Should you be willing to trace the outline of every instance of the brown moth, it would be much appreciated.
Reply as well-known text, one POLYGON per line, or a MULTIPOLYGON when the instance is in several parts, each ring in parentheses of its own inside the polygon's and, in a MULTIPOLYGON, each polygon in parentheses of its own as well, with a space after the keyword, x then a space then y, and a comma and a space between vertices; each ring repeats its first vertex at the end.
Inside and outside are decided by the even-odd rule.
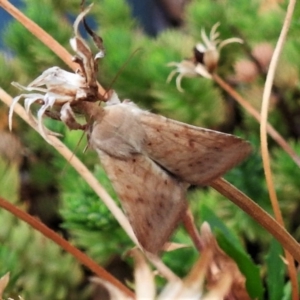
POLYGON ((89 144, 99 155, 101 162, 119 197, 139 242, 145 250, 154 253, 160 251, 180 221, 187 208, 186 195, 187 188, 191 185, 203 186, 207 185, 213 180, 221 176, 239 163, 250 154, 251 148, 249 143, 235 136, 178 122, 140 109, 132 102, 126 101, 102 108, 93 103, 79 103, 80 108, 90 119, 88 131, 89 144))

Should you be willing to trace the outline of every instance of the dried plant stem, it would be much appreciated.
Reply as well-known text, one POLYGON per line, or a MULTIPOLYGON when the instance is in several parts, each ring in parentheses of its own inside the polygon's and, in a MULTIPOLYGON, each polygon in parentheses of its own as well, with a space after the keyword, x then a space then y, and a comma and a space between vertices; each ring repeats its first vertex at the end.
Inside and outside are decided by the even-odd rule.
MULTIPOLYGON (((286 37, 291 21, 296 1, 294 0, 290 0, 288 6, 286 15, 283 26, 272 57, 267 75, 263 93, 261 113, 260 135, 261 141, 261 148, 263 165, 267 184, 271 202, 276 220, 284 227, 284 222, 279 205, 272 177, 272 173, 270 163, 270 159, 268 150, 267 135, 267 125, 269 102, 270 97, 276 69, 277 65, 286 37)), ((285 250, 285 256, 287 260, 288 264, 287 265, 292 286, 292 299, 295 300, 299 299, 299 291, 297 279, 297 272, 292 254, 287 248, 285 243, 281 243, 285 250)))
POLYGON ((177 281, 181 280, 180 279, 171 269, 166 266, 163 262, 157 255, 147 252, 145 252, 146 257, 159 272, 161 276, 168 280, 170 282, 177 281))
POLYGON ((35 218, 31 216, 27 213, 21 210, 14 205, 0 197, 0 207, 8 211, 44 235, 73 256, 80 262, 87 267, 92 271, 99 277, 109 282, 114 286, 122 291, 126 295, 131 298, 135 298, 133 292, 131 291, 114 277, 85 254, 72 245, 66 240, 35 218))
POLYGON ((190 209, 188 209, 184 216, 182 221, 184 226, 185 227, 193 242, 198 251, 201 252, 204 248, 204 247, 201 241, 201 237, 197 228, 195 224, 193 215, 190 209))
POLYGON ((277 221, 266 212, 252 200, 247 196, 224 179, 220 178, 213 181, 210 185, 212 187, 239 207, 249 215, 259 224, 264 228, 278 241, 287 249, 296 260, 300 263, 300 246, 298 242, 288 233, 284 227, 280 225, 277 221))
MULTIPOLYGON (((52 144, 52 145, 74 168, 79 174, 90 186, 102 200, 128 235, 135 244, 139 245, 133 232, 130 224, 120 208, 119 208, 114 201, 93 175, 81 161, 75 156, 73 152, 68 149, 58 138, 49 135, 48 138, 52 144)), ((19 104, 15 106, 15 112, 26 122, 34 129, 38 131, 36 123, 33 118, 30 118, 23 107, 19 104)), ((4 90, 0 88, 0 98, 3 102, 9 106, 11 105, 12 99, 4 90)))
MULTIPOLYGON (((260 123, 261 121, 261 116, 259 112, 248 102, 239 94, 228 84, 221 78, 216 74, 213 74, 213 78, 218 85, 223 89, 233 98, 251 115, 260 123)), ((267 122, 266 127, 268 133, 278 144, 294 161, 300 168, 300 158, 297 154, 290 146, 285 140, 276 130, 273 126, 268 123, 267 122)))
MULTIPOLYGON (((8 1, 6 0, 0 0, 0 5, 11 15, 18 21, 30 32, 39 40, 43 43, 59 57, 63 61, 74 71, 78 69, 79 65, 72 60, 72 55, 61 45, 52 37, 45 31, 30 19, 27 17, 19 10, 8 1)), ((105 95, 106 93, 105 89, 98 83, 98 90, 101 95, 105 95)))

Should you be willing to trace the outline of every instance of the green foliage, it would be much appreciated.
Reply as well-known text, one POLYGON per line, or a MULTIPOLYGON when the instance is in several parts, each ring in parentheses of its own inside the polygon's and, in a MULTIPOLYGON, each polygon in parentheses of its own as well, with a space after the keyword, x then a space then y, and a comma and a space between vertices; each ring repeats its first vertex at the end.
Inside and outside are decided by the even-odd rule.
MULTIPOLYGON (((62 65, 62 63, 54 56, 52 52, 30 33, 18 22, 11 22, 4 37, 6 43, 11 50, 17 55, 20 66, 21 76, 28 74, 25 82, 31 81, 47 68, 47 66, 62 65)), ((26 15, 39 25, 41 27, 46 29, 48 34, 55 36, 55 39, 63 45, 69 48, 68 43, 69 40, 72 35, 72 28, 70 27, 70 23, 66 22, 66 18, 62 15, 55 11, 53 7, 49 5, 46 10, 44 1, 35 1, 26 6, 26 15), (61 30, 57 30, 58 27, 61 30)), ((19 78, 15 78, 15 82, 19 80, 19 78)), ((24 83, 22 79, 19 83, 24 83)))
POLYGON ((269 294, 269 299, 279 300, 283 299, 284 289, 284 278, 285 266, 282 257, 283 253, 281 245, 275 240, 272 240, 269 252, 266 258, 268 276, 267 277, 267 283, 269 294))
MULTIPOLYGON (((19 294, 26 299, 40 299, 41 295, 46 299, 72 299, 76 294, 76 297, 85 297, 87 290, 76 290, 84 277, 77 261, 70 255, 63 252, 59 246, 48 240, 38 232, 34 230, 22 221, 17 219, 10 213, 1 209, 0 212, 0 218, 2 226, 0 226, 0 277, 10 271, 10 282, 4 293, 4 298, 9 297, 13 297, 17 298, 19 294)), ((20 182, 17 165, 13 164, 9 165, 0 158, 0 187, 1 185, 0 197, 6 199, 17 205, 20 182)))
MULTIPOLYGON (((297 205, 300 199, 298 191, 299 187, 299 182, 298 178, 300 178, 300 172, 299 168, 295 168, 293 162, 289 158, 286 152, 281 149, 276 148, 278 149, 274 149, 274 154, 273 167, 275 176, 276 184, 278 195, 281 199, 284 199, 283 203, 283 207, 287 205, 297 205)), ((295 142, 291 141, 290 143, 295 151, 296 153, 300 153, 300 146, 299 142, 295 142)))
MULTIPOLYGON (((72 239, 75 245, 86 248, 88 253, 97 261, 102 264, 106 262, 110 257, 112 253, 121 255, 124 251, 133 246, 129 239, 122 231, 116 221, 106 207, 90 188, 82 178, 79 178, 77 173, 72 170, 68 170, 68 176, 62 181, 61 188, 61 195, 63 203, 63 207, 60 212, 65 220, 63 227, 69 230, 72 234, 72 239)), ((102 168, 96 165, 94 174, 112 197, 114 194, 111 185, 102 168)))
POLYGON ((251 298, 259 299, 263 299, 263 286, 261 280, 260 281, 259 267, 254 264, 248 254, 244 251, 239 251, 235 245, 230 243, 226 237, 226 236, 221 233, 216 232, 216 236, 219 244, 222 249, 236 262, 240 270, 246 279, 246 287, 249 294, 251 298))

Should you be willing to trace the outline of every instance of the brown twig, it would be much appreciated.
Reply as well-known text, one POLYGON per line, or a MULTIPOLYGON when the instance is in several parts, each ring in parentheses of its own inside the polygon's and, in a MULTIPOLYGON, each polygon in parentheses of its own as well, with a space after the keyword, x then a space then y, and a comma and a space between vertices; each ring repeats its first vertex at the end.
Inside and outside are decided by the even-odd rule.
MULTIPOLYGON (((278 62, 286 37, 291 21, 295 5, 296 0, 290 0, 282 29, 272 57, 267 75, 266 81, 264 89, 262 101, 261 116, 260 132, 261 144, 261 149, 263 165, 269 193, 272 206, 276 220, 284 227, 284 222, 279 205, 273 181, 271 167, 270 162, 270 158, 268 150, 267 135, 267 125, 269 102, 276 69, 278 62)), ((293 257, 289 252, 285 244, 282 244, 285 250, 285 256, 287 260, 288 264, 287 265, 292 286, 292 299, 295 300, 299 299, 299 293, 297 277, 297 273, 293 257)))
POLYGON ((135 298, 133 292, 131 291, 114 277, 85 254, 72 245, 66 240, 45 225, 35 218, 31 216, 27 213, 21 210, 9 202, 0 197, 0 206, 28 224, 29 225, 62 248, 76 258, 80 262, 87 267, 92 271, 99 277, 109 282, 117 288, 121 290, 124 294, 131 298, 135 298))
POLYGON ((204 246, 201 240, 201 237, 197 228, 195 224, 193 215, 190 209, 188 209, 184 216, 182 221, 185 228, 193 242, 198 251, 201 252, 204 248, 204 246))
MULTIPOLYGON (((251 115, 260 123, 261 121, 261 117, 259 112, 248 102, 239 94, 228 84, 221 78, 216 74, 212 74, 213 78, 218 85, 223 89, 232 97, 251 115)), ((267 131, 268 133, 278 144, 293 160, 300 168, 300 158, 297 154, 290 146, 285 140, 276 130, 273 126, 268 123, 267 124, 267 131)))
POLYGON ((296 240, 287 232, 285 228, 280 225, 277 221, 266 212, 251 199, 224 179, 220 178, 213 181, 210 185, 212 187, 239 207, 249 215, 259 224, 264 228, 291 253, 291 254, 300 264, 300 246, 296 240))

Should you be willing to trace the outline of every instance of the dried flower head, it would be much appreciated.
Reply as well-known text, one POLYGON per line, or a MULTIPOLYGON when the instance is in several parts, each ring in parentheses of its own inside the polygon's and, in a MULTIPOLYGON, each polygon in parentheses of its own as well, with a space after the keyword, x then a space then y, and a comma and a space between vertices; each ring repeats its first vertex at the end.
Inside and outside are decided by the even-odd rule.
MULTIPOLYGON (((147 263, 143 254, 136 248, 130 251, 134 259, 135 263, 134 277, 135 281, 135 296, 137 300, 148 299, 156 299, 160 300, 171 299, 200 299, 204 300, 227 299, 240 299, 251 300, 245 288, 245 278, 240 272, 236 263, 221 250, 215 238, 212 233, 208 223, 204 223, 201 227, 201 238, 203 242, 203 251, 201 251, 201 257, 196 261, 188 275, 182 279, 176 278, 170 279, 159 295, 156 296, 155 275, 147 263)), ((117 288, 108 282, 99 278, 91 278, 94 283, 103 285, 109 291, 111 299, 127 299, 125 295, 117 288)))
POLYGON ((73 60, 79 64, 81 68, 74 73, 66 71, 56 66, 46 70, 37 78, 26 87, 15 82, 11 83, 19 89, 32 93, 22 94, 14 98, 9 113, 9 127, 11 130, 12 124, 12 116, 15 105, 23 98, 26 111, 30 116, 30 108, 33 103, 38 103, 42 105, 37 114, 39 131, 43 137, 47 140, 47 135, 42 120, 43 117, 53 106, 60 111, 54 115, 59 119, 65 121, 65 113, 66 107, 70 111, 71 104, 81 101, 98 101, 102 96, 98 93, 98 89, 96 77, 97 73, 97 61, 104 56, 104 49, 102 43, 102 39, 95 34, 86 24, 84 18, 86 14, 91 10, 92 4, 80 13, 74 23, 74 29, 75 37, 70 40, 71 45, 76 54, 73 60), (89 47, 81 37, 78 28, 81 21, 83 21, 85 27, 92 36, 96 44, 100 50, 94 57, 89 47))
POLYGON ((194 56, 192 60, 184 60, 181 62, 172 62, 167 65, 173 67, 175 65, 176 69, 172 71, 168 77, 167 82, 168 82, 173 78, 176 73, 180 73, 179 74, 176 80, 176 85, 179 91, 184 91, 181 87, 181 81, 183 77, 193 77, 202 76, 206 78, 211 79, 211 75, 215 70, 219 62, 220 52, 223 47, 231 43, 236 43, 234 42, 242 43, 242 40, 239 38, 231 38, 221 41, 219 38, 219 32, 217 32, 217 28, 219 27, 220 23, 216 23, 212 28, 208 37, 204 29, 201 30, 202 43, 198 43, 194 48, 194 56))

